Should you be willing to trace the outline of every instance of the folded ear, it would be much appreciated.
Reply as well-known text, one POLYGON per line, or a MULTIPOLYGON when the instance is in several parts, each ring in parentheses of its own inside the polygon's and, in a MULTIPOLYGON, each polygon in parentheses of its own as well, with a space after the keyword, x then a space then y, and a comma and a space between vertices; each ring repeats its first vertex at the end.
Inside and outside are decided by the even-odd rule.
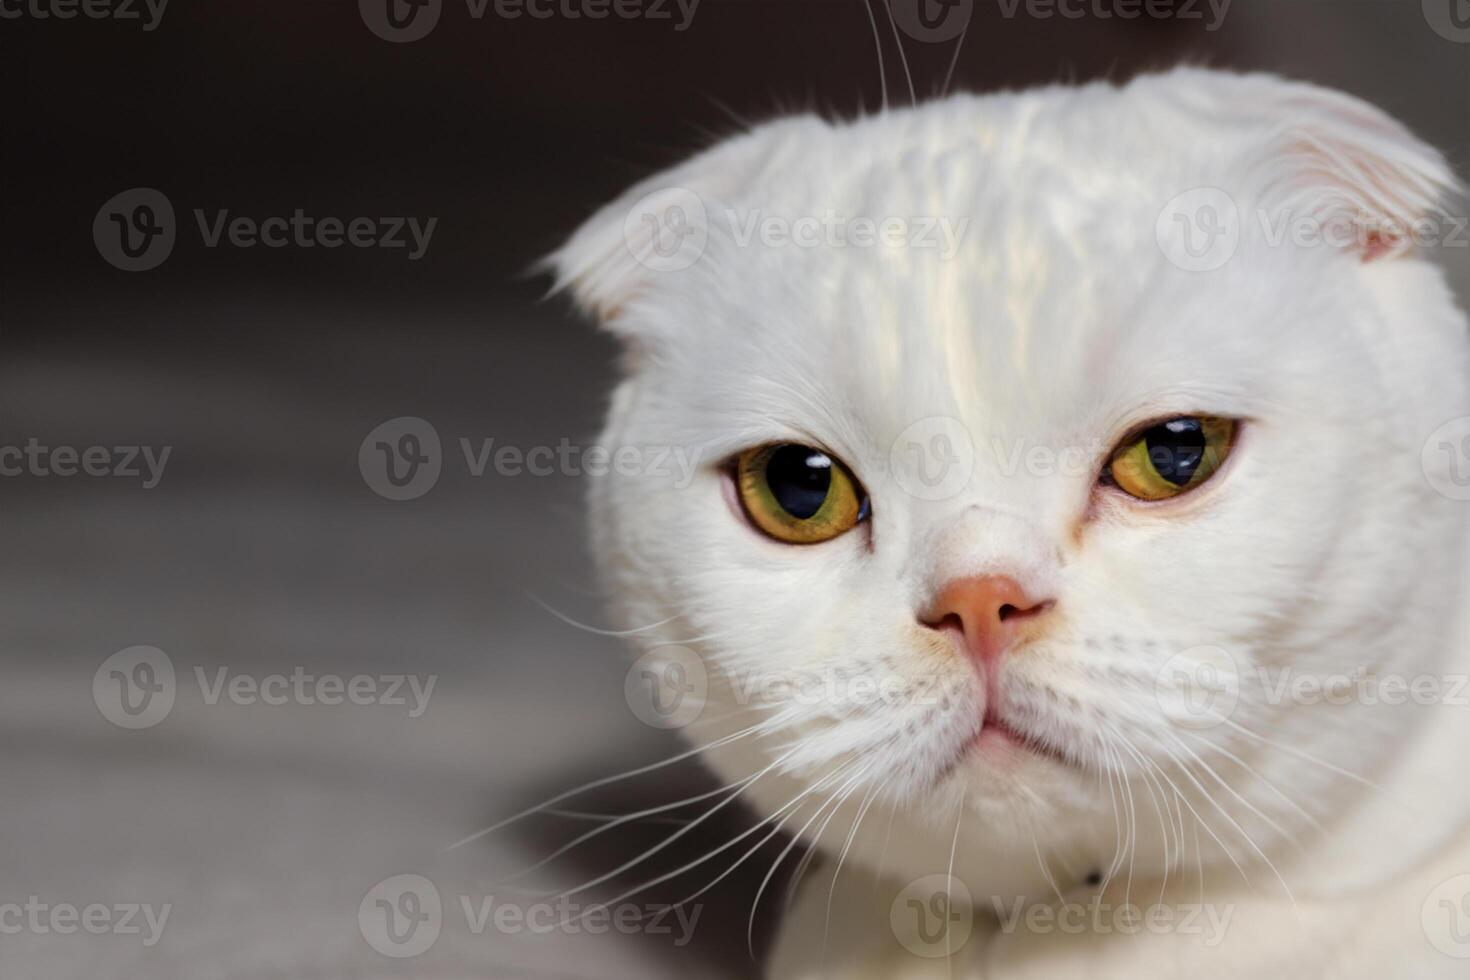
POLYGON ((714 218, 723 203, 739 198, 785 155, 792 152, 802 130, 827 125, 812 115, 782 119, 722 141, 681 164, 639 182, 586 220, 563 245, 542 262, 554 274, 553 292, 569 291, 578 306, 615 332, 622 333, 621 313, 658 276, 678 275, 701 261, 714 218))
POLYGON ((1311 85, 1252 76, 1262 86, 1252 109, 1267 113, 1271 123, 1264 153, 1262 206, 1274 213, 1310 219, 1325 241, 1357 252, 1363 261, 1402 254, 1426 239, 1437 239, 1436 222, 1447 202, 1459 192, 1459 182, 1441 154, 1383 111, 1357 98, 1311 85))

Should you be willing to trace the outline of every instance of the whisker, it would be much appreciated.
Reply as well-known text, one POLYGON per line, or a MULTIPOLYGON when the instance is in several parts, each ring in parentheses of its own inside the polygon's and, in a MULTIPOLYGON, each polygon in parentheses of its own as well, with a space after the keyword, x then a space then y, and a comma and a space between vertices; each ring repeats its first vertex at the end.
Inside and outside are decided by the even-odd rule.
MULTIPOLYGON (((836 791, 822 803, 781 852, 763 879, 752 902, 752 906, 747 929, 747 948, 751 958, 755 959, 753 944, 754 923, 760 899, 773 876, 789 853, 802 838, 808 827, 818 819, 825 810, 837 797, 836 791)), ((806 853, 810 855, 815 850, 815 840, 806 853)), ((838 767, 840 772, 846 767, 838 767)))
POLYGON ((455 850, 538 812, 552 805, 597 788, 654 771, 700 754, 711 749, 757 732, 761 726, 757 725, 716 740, 703 746, 697 746, 670 758, 622 773, 598 779, 550 798, 474 833, 442 849, 441 853, 455 850))
POLYGON ((1283 792, 1248 764, 1231 752, 1206 738, 1188 730, 1180 730, 1179 734, 1189 735, 1225 757, 1239 766, 1273 792, 1288 806, 1316 829, 1323 832, 1323 826, 1315 817, 1283 792))
MULTIPOLYGON (((757 777, 752 776, 731 784, 684 799, 650 808, 630 814, 614 817, 610 821, 579 836, 533 864, 499 880, 496 884, 502 884, 519 879, 543 867, 581 844, 615 828, 645 817, 701 801, 728 791, 738 792, 757 777)), ((682 825, 686 825, 691 821, 677 821, 682 825)))
POLYGON ((947 972, 952 971, 952 951, 950 947, 950 932, 951 920, 948 913, 952 906, 953 876, 959 833, 962 822, 968 786, 968 778, 961 787, 958 803, 954 834, 953 834, 946 876, 947 893, 946 912, 946 962, 947 972))
POLYGON ((898 51, 900 60, 911 95, 911 105, 917 106, 917 97, 902 41, 892 9, 892 0, 883 0, 898 51))
MULTIPOLYGON (((780 765, 791 753, 787 753, 752 776, 736 791, 663 841, 615 869, 577 887, 560 892, 554 897, 559 900, 579 893, 618 876, 669 846, 739 797, 742 792, 758 779, 780 765)), ((610 906, 627 897, 626 895, 605 904, 610 906)))
POLYGON ((595 635, 614 637, 622 637, 634 635, 658 628, 672 622, 682 617, 677 615, 656 623, 646 626, 628 630, 609 630, 591 626, 580 622, 559 611, 531 592, 526 592, 526 596, 561 621, 576 628, 595 635))
POLYGON ((1300 759, 1322 766, 1332 772, 1354 781, 1387 797, 1389 793, 1380 786, 1362 777, 1295 748, 1275 742, 1248 729, 1229 718, 1220 719, 1231 728, 1261 743, 1288 753, 1300 759))
POLYGON ((872 0, 864 0, 865 8, 867 12, 875 41, 881 85, 882 111, 886 112, 888 108, 888 95, 886 81, 886 73, 882 48, 881 36, 878 29, 871 5, 872 0))
MULTIPOLYGON (((830 932, 832 902, 835 895, 837 883, 846 856, 857 834, 863 818, 876 794, 882 787, 887 785, 887 779, 883 782, 870 787, 864 797, 843 846, 840 851, 838 861, 829 888, 823 938, 823 961, 825 962, 826 951, 830 932)), ((838 804, 839 810, 846 801, 845 796, 843 802, 838 804)))
MULTIPOLYGON (((675 878, 713 858, 761 829, 772 820, 804 798, 817 790, 819 784, 803 791, 776 812, 734 838, 701 857, 625 892, 610 900, 593 905, 575 917, 562 921, 561 926, 565 927, 580 921, 593 912, 609 908, 649 888, 675 878)), ((629 869, 666 846, 683 833, 692 828, 692 824, 661 844, 617 869, 581 886, 561 893, 555 898, 569 897, 603 882, 629 869)), ((718 809, 730 801, 726 800, 714 809, 718 809)))
MULTIPOLYGON (((772 831, 744 854, 733 864, 712 881, 687 897, 672 905, 671 909, 679 908, 708 891, 733 872, 750 857, 756 853, 778 834, 785 825, 798 811, 792 810, 776 824, 772 831)), ((761 824, 769 822, 769 818, 761 824)))
POLYGON ((941 91, 941 98, 948 95, 951 82, 958 59, 965 42, 970 24, 970 20, 968 17, 957 40, 941 91))

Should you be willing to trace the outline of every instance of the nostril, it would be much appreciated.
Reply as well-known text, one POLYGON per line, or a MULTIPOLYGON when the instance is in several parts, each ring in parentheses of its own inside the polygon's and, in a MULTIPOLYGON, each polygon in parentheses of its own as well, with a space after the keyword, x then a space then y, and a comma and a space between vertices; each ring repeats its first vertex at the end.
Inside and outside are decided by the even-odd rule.
POLYGON ((1023 607, 1009 603, 1002 604, 997 610, 997 621, 1004 622, 1013 619, 1029 618, 1039 615, 1054 606, 1054 600, 1045 600, 1036 604, 1023 607))
POLYGON ((962 617, 957 613, 949 613, 936 622, 932 623, 932 628, 940 630, 951 629, 962 634, 964 633, 964 623, 962 617))

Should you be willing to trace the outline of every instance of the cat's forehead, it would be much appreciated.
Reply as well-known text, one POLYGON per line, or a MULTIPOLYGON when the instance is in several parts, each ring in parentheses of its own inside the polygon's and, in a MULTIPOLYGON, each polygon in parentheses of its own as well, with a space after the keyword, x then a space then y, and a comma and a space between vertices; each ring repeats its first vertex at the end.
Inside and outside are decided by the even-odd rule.
MULTIPOLYGON (((1287 276, 1258 274, 1249 261, 1204 277, 1171 265, 1155 239, 1161 184, 1120 154, 1080 155, 1095 120, 1085 120, 1078 135, 1059 118, 1042 137, 1040 120, 1007 106, 975 138, 937 138, 956 125, 896 133, 881 125, 825 132, 808 139, 807 153, 778 152, 756 181, 710 206, 710 241, 681 298, 691 310, 691 327, 676 334, 684 358, 699 364, 700 384, 732 389, 758 381, 775 409, 785 393, 794 406, 814 400, 863 412, 865 425, 895 427, 928 415, 982 416, 998 427, 1052 427, 1053 422, 1118 411, 1184 378, 1217 385, 1245 371, 1251 333, 1269 334, 1287 276), (1070 140, 1078 150, 1070 157, 1060 151, 1070 140)), ((1176 160, 1153 168, 1159 174, 1184 167, 1176 160)), ((977 109, 965 121, 978 124, 987 114, 977 109)), ((1195 178, 1186 173, 1168 179, 1186 184, 1195 178)))

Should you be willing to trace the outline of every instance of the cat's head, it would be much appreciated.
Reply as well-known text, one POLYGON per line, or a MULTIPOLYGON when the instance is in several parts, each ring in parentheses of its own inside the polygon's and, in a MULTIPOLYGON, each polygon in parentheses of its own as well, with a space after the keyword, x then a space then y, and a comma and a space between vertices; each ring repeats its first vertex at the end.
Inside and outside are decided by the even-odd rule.
MULTIPOLYGON (((896 810, 899 833, 888 860, 926 872, 943 865, 959 799, 966 801, 961 864, 1036 867, 1032 841, 1084 861, 1113 859, 1122 790, 1159 792, 1170 834, 1193 810, 1233 856, 1249 857, 1345 804, 1353 773, 1371 774, 1413 723, 1408 713, 1370 715, 1268 690, 1267 678, 1436 669, 1461 508, 1432 492, 1419 463, 1426 435, 1467 406, 1464 324, 1439 274, 1412 246, 1452 178, 1440 156, 1378 110, 1347 96, 1267 77, 1183 70, 1130 82, 947 100, 841 123, 803 116, 760 125, 640 184, 591 218, 553 259, 560 283, 626 343, 626 377, 614 396, 605 442, 644 453, 594 485, 595 546, 626 624, 649 664, 679 665, 667 679, 699 701, 688 733, 731 781, 761 773, 744 795, 814 837, 827 799, 896 810), (671 448, 701 461, 691 481, 656 463, 671 448)), ((860 834, 853 860, 877 850, 860 834)), ((1137 855, 1158 864, 1169 847, 1137 855)))

